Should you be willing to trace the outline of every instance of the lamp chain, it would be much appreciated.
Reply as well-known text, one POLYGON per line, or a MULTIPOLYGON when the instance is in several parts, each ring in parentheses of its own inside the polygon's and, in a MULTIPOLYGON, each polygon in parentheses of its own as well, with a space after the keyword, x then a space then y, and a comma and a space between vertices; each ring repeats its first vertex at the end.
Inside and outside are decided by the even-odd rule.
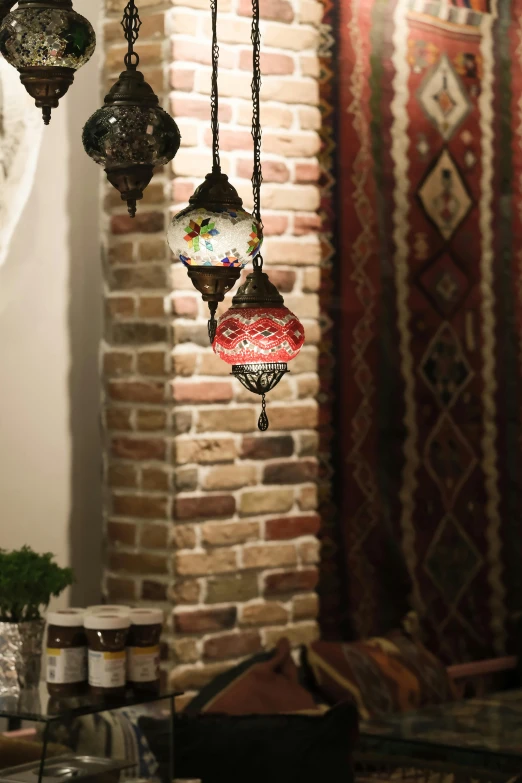
POLYGON ((220 173, 219 134, 219 101, 218 78, 219 48, 217 41, 217 0, 210 0, 210 4, 212 17, 212 70, 211 93, 211 122, 213 142, 213 173, 220 173))
MULTIPOLYGON (((263 180, 261 158, 262 133, 260 119, 261 66, 260 61, 261 36, 260 29, 260 17, 259 0, 252 0, 252 26, 251 37, 253 52, 252 101, 253 105, 252 126, 252 135, 254 147, 254 165, 252 178, 253 194, 254 201, 253 216, 262 226, 260 201, 261 197, 261 187, 263 180)), ((258 255, 253 262, 254 268, 262 268, 263 264, 262 256, 258 255)))
POLYGON ((124 10, 123 18, 121 24, 123 28, 125 37, 128 43, 128 50, 124 59, 125 64, 128 69, 136 69, 139 64, 139 56, 134 50, 134 46, 139 36, 139 31, 142 23, 134 0, 129 0, 124 10))

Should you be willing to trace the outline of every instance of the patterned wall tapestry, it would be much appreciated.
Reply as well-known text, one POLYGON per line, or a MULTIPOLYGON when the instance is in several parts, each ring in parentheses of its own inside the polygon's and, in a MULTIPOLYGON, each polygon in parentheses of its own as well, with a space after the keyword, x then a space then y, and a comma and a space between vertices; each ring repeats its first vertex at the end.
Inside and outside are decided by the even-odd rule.
POLYGON ((339 473, 342 496, 337 522, 338 537, 323 555, 323 573, 336 573, 342 601, 330 601, 323 581, 323 626, 326 634, 369 636, 395 624, 410 604, 423 616, 429 645, 447 660, 466 660, 500 653, 509 648, 514 614, 522 608, 522 474, 520 418, 522 352, 520 338, 522 308, 522 0, 341 0, 338 9, 338 134, 337 169, 339 216, 338 259, 342 296, 339 351, 342 451, 339 473), (340 568, 339 546, 346 568, 340 568), (343 624, 348 613, 352 629, 343 624))

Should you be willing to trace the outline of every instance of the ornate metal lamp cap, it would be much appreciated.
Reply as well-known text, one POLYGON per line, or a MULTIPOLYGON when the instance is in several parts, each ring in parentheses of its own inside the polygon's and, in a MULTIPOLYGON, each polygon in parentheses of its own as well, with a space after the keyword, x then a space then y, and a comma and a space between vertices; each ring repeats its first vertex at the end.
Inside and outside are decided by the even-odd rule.
POLYGON ((119 77, 106 96, 105 101, 105 105, 138 105, 146 107, 154 107, 159 105, 159 101, 151 86, 145 80, 143 73, 135 69, 129 69, 122 72, 119 77))
POLYGON ((232 307, 237 308, 272 307, 284 307, 284 298, 279 292, 277 288, 269 279, 268 275, 260 267, 256 267, 247 277, 244 283, 239 288, 237 293, 232 300, 232 307))
POLYGON ((242 209, 243 203, 236 190, 228 180, 228 177, 220 171, 214 171, 206 176, 205 180, 195 191, 189 200, 190 205, 211 210, 216 208, 242 209))
MULTIPOLYGON (((43 8, 47 9, 51 8, 64 9, 72 9, 73 5, 71 0, 19 0, 19 7, 43 8)), ((13 1, 12 5, 14 5, 13 1)))

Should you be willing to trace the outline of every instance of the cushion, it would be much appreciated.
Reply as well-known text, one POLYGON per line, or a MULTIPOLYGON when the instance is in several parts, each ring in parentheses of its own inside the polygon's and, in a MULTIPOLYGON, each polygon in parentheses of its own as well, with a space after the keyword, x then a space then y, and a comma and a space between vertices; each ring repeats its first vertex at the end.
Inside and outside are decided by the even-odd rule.
POLYGON ((440 704, 454 699, 453 686, 442 663, 424 647, 420 641, 412 638, 400 631, 395 631, 385 637, 350 643, 325 642, 319 641, 311 643, 304 649, 303 664, 313 677, 316 687, 331 705, 350 699, 356 704, 361 718, 365 720, 396 712, 403 712, 431 704, 440 704))
POLYGON ((216 678, 193 699, 185 709, 186 714, 209 713, 221 713, 231 715, 243 715, 289 713, 317 710, 316 705, 311 694, 300 684, 298 670, 292 658, 290 644, 287 638, 282 638, 273 652, 254 657, 216 678))

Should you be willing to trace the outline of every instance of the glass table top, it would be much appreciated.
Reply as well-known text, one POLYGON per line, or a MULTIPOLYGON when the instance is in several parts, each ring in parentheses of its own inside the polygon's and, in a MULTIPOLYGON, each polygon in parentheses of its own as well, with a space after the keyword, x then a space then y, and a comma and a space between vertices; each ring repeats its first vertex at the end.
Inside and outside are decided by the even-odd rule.
POLYGON ((388 749, 392 743, 400 743, 403 748, 417 746, 476 751, 487 753, 522 757, 522 690, 513 690, 489 696, 435 706, 361 723, 361 739, 366 746, 376 747, 384 742, 388 749))
POLYGON ((121 709, 134 706, 152 703, 167 699, 172 700, 181 693, 167 690, 156 693, 138 693, 129 690, 123 696, 110 698, 97 696, 88 691, 84 695, 73 697, 51 698, 48 693, 46 683, 42 681, 38 689, 23 691, 19 697, 12 697, 0 696, 0 717, 4 718, 38 722, 48 722, 72 718, 79 716, 121 709))

